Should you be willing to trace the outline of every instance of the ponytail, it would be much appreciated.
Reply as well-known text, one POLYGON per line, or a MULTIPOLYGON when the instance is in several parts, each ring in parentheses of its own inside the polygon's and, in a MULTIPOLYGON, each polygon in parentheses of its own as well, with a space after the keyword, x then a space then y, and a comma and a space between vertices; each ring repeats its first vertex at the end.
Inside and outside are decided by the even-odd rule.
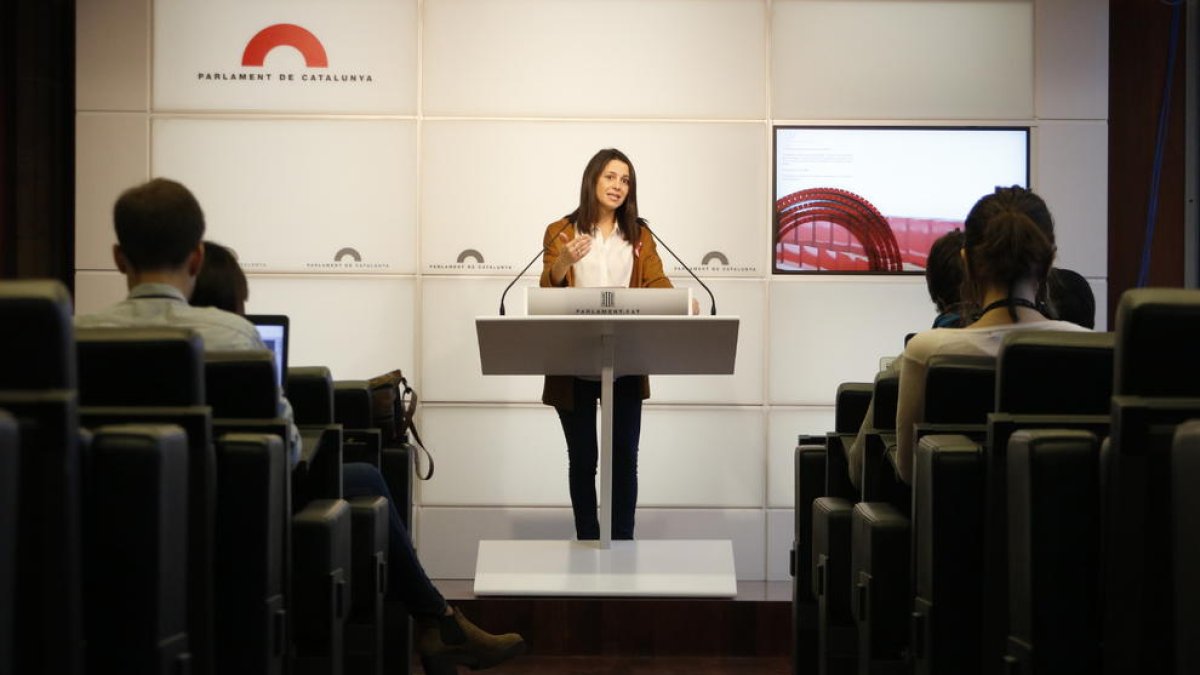
MULTIPOLYGON (((978 202, 969 214, 965 225, 964 242, 967 281, 964 289, 972 299, 981 300, 982 289, 990 284, 1006 287, 1010 298, 1018 282, 1033 280, 1037 289, 1037 301, 1042 304, 1046 297, 1046 279, 1056 253, 1052 220, 1044 201, 1034 193, 1019 187, 998 189, 978 202)), ((1015 306, 1008 308, 1015 322, 1015 306)))

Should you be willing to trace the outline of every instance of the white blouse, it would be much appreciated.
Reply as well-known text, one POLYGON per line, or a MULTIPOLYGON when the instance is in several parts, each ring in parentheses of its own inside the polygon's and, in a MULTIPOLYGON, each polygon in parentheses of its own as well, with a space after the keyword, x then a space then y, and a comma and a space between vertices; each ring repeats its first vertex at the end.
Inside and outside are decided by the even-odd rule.
POLYGON ((607 239, 596 229, 588 255, 574 264, 574 282, 576 287, 628 287, 633 269, 632 245, 624 238, 621 228, 615 226, 607 239))

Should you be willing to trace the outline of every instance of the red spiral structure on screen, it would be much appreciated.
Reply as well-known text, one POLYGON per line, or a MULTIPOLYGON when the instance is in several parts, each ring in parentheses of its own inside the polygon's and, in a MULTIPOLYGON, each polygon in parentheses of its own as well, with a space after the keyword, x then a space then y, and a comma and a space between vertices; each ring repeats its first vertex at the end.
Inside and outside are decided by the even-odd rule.
POLYGON ((832 188, 811 188, 792 193, 776 201, 776 264, 783 262, 779 244, 796 229, 808 224, 827 223, 842 227, 861 243, 870 271, 883 271, 890 272, 902 270, 902 258, 896 238, 884 216, 867 199, 848 191, 832 188))

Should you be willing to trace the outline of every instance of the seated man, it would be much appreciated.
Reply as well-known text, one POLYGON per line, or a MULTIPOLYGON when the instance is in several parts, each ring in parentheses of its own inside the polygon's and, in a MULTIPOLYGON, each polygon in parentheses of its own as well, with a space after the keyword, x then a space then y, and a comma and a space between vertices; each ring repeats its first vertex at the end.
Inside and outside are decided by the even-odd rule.
MULTIPOLYGON (((208 350, 265 349, 253 325, 237 314, 210 307, 192 307, 188 302, 204 264, 204 218, 200 206, 188 189, 177 182, 159 178, 123 192, 114 206, 114 221, 118 242, 112 251, 118 268, 126 276, 130 294, 125 300, 99 313, 75 317, 77 327, 180 326, 196 330, 208 350)), ((450 607, 425 574, 394 506, 390 513, 389 567, 393 572, 389 593, 402 600, 418 623, 417 645, 427 672, 442 671, 456 663, 478 669, 492 666, 523 652, 526 644, 518 634, 492 635, 473 625, 457 610, 450 607)), ((344 473, 346 495, 378 495, 390 498, 384 480, 371 465, 347 464, 344 473)), ((299 457, 300 438, 294 424, 290 404, 281 396, 279 414, 289 420, 293 466, 299 457)))

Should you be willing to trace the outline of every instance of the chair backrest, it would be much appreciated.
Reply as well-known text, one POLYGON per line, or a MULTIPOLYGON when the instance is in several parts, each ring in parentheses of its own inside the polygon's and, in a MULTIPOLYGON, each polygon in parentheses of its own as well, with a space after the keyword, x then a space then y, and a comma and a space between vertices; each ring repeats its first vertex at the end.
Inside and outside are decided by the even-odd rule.
POLYGON ((996 411, 1017 414, 1108 414, 1111 406, 1115 333, 1051 331, 1020 331, 1005 336, 997 361, 996 392, 996 411))
POLYGON ((923 422, 941 424, 981 424, 986 422, 987 414, 994 409, 996 364, 995 359, 985 356, 970 356, 950 354, 941 354, 932 356, 927 365, 923 422))
POLYGON ((1200 397, 1200 350, 1197 346, 1197 338, 1200 334, 1200 290, 1165 288, 1131 289, 1122 295, 1116 314, 1115 368, 1113 394, 1153 397, 1200 397))
MULTIPOLYGON (((17 423, 10 414, 0 409, 0 597, 13 599, 16 568, 18 463, 19 443, 17 423)), ((13 601, 0 602, 0 672, 13 672, 13 656, 14 646, 13 601)))
POLYGON ((286 390, 294 411, 296 423, 300 425, 326 425, 334 423, 334 388, 332 376, 328 368, 323 366, 288 368, 286 390))
MULTIPOLYGON (((1178 426, 1173 442, 1172 461, 1172 522, 1174 569, 1174 589, 1176 597, 1193 599, 1200 596, 1200 541, 1194 536, 1200 523, 1200 493, 1195 488, 1200 479, 1200 418, 1178 426)), ((1195 601, 1175 602, 1174 615, 1176 674, 1193 673, 1200 670, 1200 608, 1195 601)))
POLYGON ((877 430, 894 430, 896 421, 896 410, 898 401, 899 385, 899 370, 886 370, 877 374, 874 383, 872 404, 873 402, 871 426, 877 430))
POLYGON ((203 368, 203 343, 201 337, 190 329, 170 327, 125 327, 121 328, 81 328, 76 333, 80 406, 185 406, 202 404, 205 399, 203 368))
POLYGON ((90 607, 101 608, 86 614, 88 643, 87 660, 90 672, 119 672, 123 670, 164 675, 179 672, 191 662, 188 634, 188 461, 187 438, 183 429, 172 425, 121 425, 97 429, 90 454, 85 527, 85 596, 90 607), (118 621, 109 610, 120 607, 118 621))
POLYGON ((204 373, 207 402, 212 409, 214 418, 273 418, 278 416, 279 394, 277 381, 274 369, 274 356, 270 350, 240 350, 236 351, 215 351, 206 353, 204 359, 204 373))
POLYGON ((835 432, 840 433, 857 433, 866 414, 867 407, 870 403, 873 391, 873 383, 842 383, 837 388, 835 404, 835 432))
POLYGON ((60 673, 74 675, 83 672, 83 616, 80 542, 82 453, 74 390, 14 391, 0 390, 0 408, 9 411, 18 423, 19 447, 16 565, 14 594, 3 601, 12 603, 14 616, 14 661, 11 673, 60 673))
POLYGON ((334 422, 342 424, 345 429, 366 429, 374 427, 371 390, 368 382, 364 380, 347 380, 334 382, 334 422))
POLYGON ((69 293, 61 282, 48 280, 0 280, 0 324, 6 327, 0 333, 0 390, 70 389, 75 387, 75 353, 73 341, 72 307, 69 293))
POLYGON ((1007 657, 1019 667, 1014 672, 1032 673, 1101 672, 1099 579, 1100 573, 1099 455, 1097 438, 1088 431, 1059 429, 1018 431, 1009 442, 1007 459, 1008 539, 1009 544, 1007 657))
POLYGON ((217 442, 218 487, 215 567, 218 581, 216 585, 216 673, 250 672, 277 675, 282 672, 286 649, 285 610, 286 566, 291 565, 287 543, 287 526, 290 521, 290 506, 288 502, 288 464, 282 440, 273 434, 238 434, 223 435, 217 442))

